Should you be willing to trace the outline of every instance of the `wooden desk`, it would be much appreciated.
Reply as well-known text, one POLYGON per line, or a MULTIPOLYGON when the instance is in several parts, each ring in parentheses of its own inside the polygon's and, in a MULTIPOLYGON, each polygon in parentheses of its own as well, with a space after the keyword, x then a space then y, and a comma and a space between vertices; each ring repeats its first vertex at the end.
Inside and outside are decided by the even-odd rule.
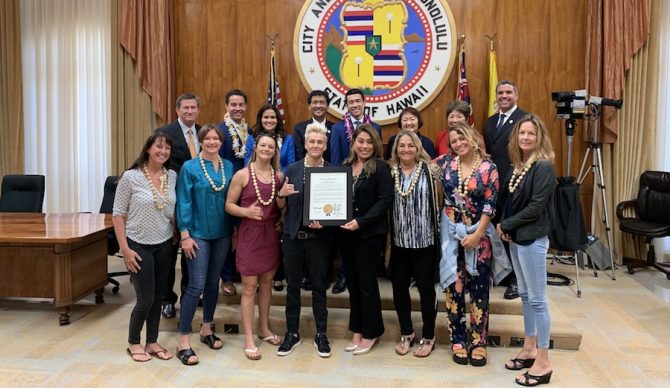
POLYGON ((0 213, 0 265, 2 276, 0 280, 0 297, 34 297, 53 298, 54 304, 58 312, 60 325, 70 324, 69 314, 71 305, 92 292, 96 293, 96 303, 103 303, 102 291, 107 281, 107 235, 113 228, 110 215, 81 213, 68 214, 8 213, 0 213))

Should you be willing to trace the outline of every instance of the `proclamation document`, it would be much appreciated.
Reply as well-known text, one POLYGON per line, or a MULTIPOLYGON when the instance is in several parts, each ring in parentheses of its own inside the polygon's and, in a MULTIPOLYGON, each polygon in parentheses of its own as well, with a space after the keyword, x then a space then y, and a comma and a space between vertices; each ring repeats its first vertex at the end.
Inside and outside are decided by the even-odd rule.
POLYGON ((350 166, 344 167, 331 167, 309 168, 305 168, 305 192, 303 214, 303 224, 306 225, 313 221, 318 221, 325 226, 335 226, 344 224, 352 218, 352 175, 350 166))

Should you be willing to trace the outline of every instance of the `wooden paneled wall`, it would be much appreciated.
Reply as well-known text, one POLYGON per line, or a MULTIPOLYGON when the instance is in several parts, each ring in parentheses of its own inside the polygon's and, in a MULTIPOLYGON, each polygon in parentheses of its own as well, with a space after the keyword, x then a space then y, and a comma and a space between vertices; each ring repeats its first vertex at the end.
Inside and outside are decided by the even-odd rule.
MULTIPOLYGON (((303 0, 175 0, 175 22, 177 93, 190 90, 202 98, 200 123, 220 122, 225 112, 224 95, 231 88, 243 88, 249 95, 248 121, 253 125, 257 108, 266 100, 271 42, 265 35, 278 35, 276 59, 280 84, 287 116, 287 128, 309 116, 306 101, 307 93, 297 73, 292 50, 294 28, 303 0)), ((545 1, 532 0, 448 0, 456 23, 456 32, 466 34, 467 74, 477 128, 481 130, 486 118, 488 95, 488 40, 485 35, 495 35, 499 79, 512 79, 518 84, 520 95, 519 104, 524 110, 538 114, 548 124, 558 157, 556 161, 559 175, 563 175, 566 161, 566 140, 563 122, 554 119, 555 107, 551 100, 551 91, 583 89, 585 83, 584 64, 586 17, 586 2, 579 0, 545 1)), ((455 97, 458 77, 456 64, 443 92, 422 112, 425 124, 422 133, 434 138, 438 131, 446 126, 445 107, 455 97)), ((578 122, 571 165, 573 175, 577 173, 584 147, 581 139, 582 122, 578 122)), ((384 141, 397 130, 392 124, 384 128, 384 141)))

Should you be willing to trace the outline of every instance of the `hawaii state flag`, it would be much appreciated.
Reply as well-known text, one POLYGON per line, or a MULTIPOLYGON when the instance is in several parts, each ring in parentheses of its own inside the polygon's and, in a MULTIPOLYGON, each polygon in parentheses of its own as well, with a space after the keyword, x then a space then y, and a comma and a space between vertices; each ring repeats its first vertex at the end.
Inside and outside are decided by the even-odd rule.
POLYGON ((469 91, 466 74, 465 48, 465 44, 461 44, 459 59, 459 78, 457 94, 456 99, 461 100, 470 104, 470 115, 468 119, 468 123, 470 126, 474 126, 474 118, 469 91))
POLYGON ((488 114, 489 117, 496 113, 498 109, 496 98, 496 88, 498 83, 497 64, 497 59, 496 53, 491 46, 489 53, 489 91, 488 114))
POLYGON ((271 50, 271 57, 270 76, 267 101, 270 105, 274 106, 279 110, 281 117, 277 120, 281 119, 282 123, 285 123, 285 115, 279 84, 276 75, 275 52, 274 45, 271 50))

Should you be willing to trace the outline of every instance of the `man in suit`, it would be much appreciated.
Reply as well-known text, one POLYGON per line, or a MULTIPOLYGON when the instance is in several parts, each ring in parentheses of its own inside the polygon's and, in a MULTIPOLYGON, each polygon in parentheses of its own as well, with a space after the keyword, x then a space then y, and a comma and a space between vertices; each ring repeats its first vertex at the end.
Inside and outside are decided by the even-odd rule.
MULTIPOLYGON (((381 139, 381 127, 376 123, 372 122, 370 116, 364 113, 365 103, 365 98, 363 92, 359 89, 350 89, 345 95, 345 99, 347 110, 343 118, 343 120, 333 125, 331 136, 329 143, 331 165, 339 167, 349 154, 353 132, 360 124, 367 123, 371 124, 378 132, 381 139)), ((332 289, 333 294, 338 294, 342 292, 346 289, 346 279, 344 269, 344 264, 341 258, 338 279, 332 289)))
POLYGON ((370 116, 364 113, 365 103, 365 98, 363 92, 359 89, 350 89, 345 96, 347 111, 344 116, 343 120, 333 125, 331 137, 329 141, 330 155, 330 161, 333 166, 340 166, 349 154, 353 132, 361 123, 369 123, 377 130, 381 139, 381 127, 376 123, 372 122, 370 116))
MULTIPOLYGON (((500 80, 496 87, 496 100, 499 108, 497 113, 489 117, 485 125, 485 132, 484 134, 486 149, 490 154, 493 161, 497 166, 501 188, 511 172, 511 164, 507 150, 510 134, 515 123, 527 113, 517 106, 518 92, 516 85, 512 81, 506 80, 500 80)), ((519 297, 516 278, 514 272, 508 276, 509 284, 504 296, 507 299, 514 299, 519 297)), ((499 219, 502 209, 496 217, 495 223, 499 219)))
MULTIPOLYGON (((312 118, 298 123, 294 126, 293 131, 295 150, 295 157, 297 161, 305 157, 306 151, 304 145, 306 127, 310 124, 315 123, 324 126, 327 130, 327 141, 330 141, 333 123, 327 120, 326 115, 329 102, 327 94, 321 90, 313 90, 308 95, 307 100, 312 117, 312 118)), ((323 158, 330 163, 330 152, 327 148, 323 155, 323 158)))
MULTIPOLYGON (((176 99, 176 112, 179 119, 155 130, 165 133, 172 139, 171 157, 172 167, 178 174, 184 162, 196 156, 200 150, 197 133, 201 126, 196 123, 199 113, 199 97, 189 93, 183 93, 176 99)), ((178 298, 174 290, 175 276, 176 278, 175 269, 178 247, 174 247, 173 262, 171 266, 168 279, 167 292, 163 299, 161 312, 164 318, 171 318, 175 317, 175 304, 178 298)), ((184 256, 183 255, 181 261, 182 274, 181 285, 182 295, 188 284, 188 271, 184 256)))
MULTIPOLYGON (((234 173, 245 167, 244 163, 247 150, 247 143, 252 135, 244 118, 247 108, 247 97, 246 93, 238 89, 232 89, 226 93, 225 97, 226 111, 223 122, 218 125, 224 135, 224 140, 219 152, 221 157, 230 161, 233 165, 233 171, 234 173)), ((228 255, 221 272, 221 291, 226 296, 233 296, 237 294, 235 286, 233 282, 236 274, 235 257, 235 251, 231 251, 228 255)))

